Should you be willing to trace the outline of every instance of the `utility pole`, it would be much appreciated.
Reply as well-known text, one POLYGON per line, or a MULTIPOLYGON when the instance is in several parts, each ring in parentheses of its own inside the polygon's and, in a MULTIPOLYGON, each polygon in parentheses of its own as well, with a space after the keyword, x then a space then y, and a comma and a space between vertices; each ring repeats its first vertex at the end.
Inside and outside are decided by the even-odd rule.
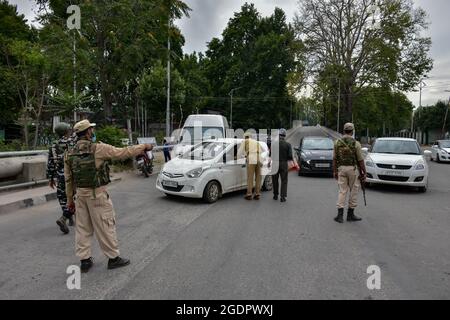
POLYGON ((339 77, 338 94, 338 106, 337 123, 337 132, 340 132, 340 109, 341 93, 341 82, 339 77))
MULTIPOLYGON (((442 138, 445 139, 445 128, 447 120, 449 108, 450 106, 450 96, 448 102, 445 115, 443 124, 442 133, 442 138)), ((445 90, 445 92, 450 92, 450 90, 445 90)))
MULTIPOLYGON (((74 30, 73 37, 73 73, 74 71, 73 80, 73 88, 74 102, 76 102, 77 88, 76 90, 77 84, 76 65, 76 43, 75 32, 74 30)), ((77 114, 76 105, 75 103, 74 110, 74 125, 77 121, 77 114)))
POLYGON ((170 95, 171 89, 170 91, 171 81, 171 70, 170 72, 171 65, 170 56, 171 48, 170 35, 171 19, 170 14, 169 12, 168 33, 168 52, 167 73, 167 96, 166 117, 166 137, 169 137, 171 132, 170 125, 170 95))

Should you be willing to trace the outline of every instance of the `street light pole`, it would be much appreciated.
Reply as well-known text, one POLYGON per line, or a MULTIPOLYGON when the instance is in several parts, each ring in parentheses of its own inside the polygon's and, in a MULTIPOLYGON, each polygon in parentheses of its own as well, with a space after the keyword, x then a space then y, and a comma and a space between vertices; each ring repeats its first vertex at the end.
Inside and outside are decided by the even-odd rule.
MULTIPOLYGON (((447 121, 449 106, 450 108, 450 96, 448 102, 445 115, 443 124, 442 133, 442 138, 445 139, 445 126, 447 121)), ((445 90, 445 92, 450 92, 450 90, 445 90)))
POLYGON ((231 90, 229 94, 231 99, 230 100, 230 127, 232 130, 233 126, 233 95, 234 91, 238 90, 239 89, 243 87, 237 87, 239 88, 235 88, 231 90))
POLYGON ((171 89, 170 91, 171 81, 171 71, 170 73, 171 64, 170 55, 171 49, 170 34, 171 18, 169 15, 168 28, 168 52, 167 73, 167 95, 166 116, 166 137, 170 137, 170 95, 171 89))

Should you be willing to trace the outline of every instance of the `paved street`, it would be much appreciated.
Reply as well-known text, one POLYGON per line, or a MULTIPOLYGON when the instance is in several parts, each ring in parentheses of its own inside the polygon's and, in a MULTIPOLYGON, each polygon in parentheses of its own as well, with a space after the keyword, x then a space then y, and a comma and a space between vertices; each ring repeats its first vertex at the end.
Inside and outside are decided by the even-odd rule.
MULTIPOLYGON (((155 176, 148 179, 132 175, 111 186, 110 191, 117 213, 118 233, 122 255, 131 259, 132 263, 129 267, 112 271, 106 269, 107 259, 101 254, 95 241, 95 266, 88 274, 82 275, 81 290, 68 290, 66 286, 66 266, 79 263, 74 253, 74 231, 65 236, 60 233, 55 223, 60 211, 56 201, 40 206, 0 215, 0 299, 450 299, 450 180, 450 165, 430 163, 430 179, 429 192, 422 194, 405 188, 379 187, 367 189, 367 207, 363 206, 362 196, 357 214, 363 217, 362 223, 345 223, 341 226, 332 220, 336 213, 337 184, 330 177, 298 177, 295 172, 289 175, 288 203, 283 204, 273 200, 271 194, 265 192, 261 201, 244 201, 242 192, 228 195, 215 204, 209 205, 196 200, 171 200, 155 190, 155 176), (368 291, 366 268, 371 265, 378 265, 381 269, 381 290, 368 291)), ((323 135, 322 131, 315 127, 307 127, 293 133, 290 139, 292 144, 297 145, 302 135, 323 135)))

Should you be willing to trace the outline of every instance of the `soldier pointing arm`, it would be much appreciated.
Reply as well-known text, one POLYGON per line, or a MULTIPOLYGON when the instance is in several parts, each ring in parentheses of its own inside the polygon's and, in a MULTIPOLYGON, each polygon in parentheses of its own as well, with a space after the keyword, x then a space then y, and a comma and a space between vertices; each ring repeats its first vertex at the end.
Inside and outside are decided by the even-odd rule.
POLYGON ((112 202, 106 188, 110 181, 108 160, 115 159, 122 160, 134 157, 152 149, 152 145, 146 144, 123 148, 117 148, 108 144, 96 143, 95 124, 83 119, 74 126, 74 130, 78 137, 77 145, 65 154, 65 164, 66 190, 69 207, 77 207, 76 232, 76 255, 81 259, 81 271, 86 272, 93 266, 93 260, 91 254, 91 239, 94 232, 104 254, 109 258, 108 269, 112 269, 128 265, 131 261, 120 257, 116 232, 116 225, 115 213, 112 202), (76 198, 74 203, 74 193, 76 193, 76 198))

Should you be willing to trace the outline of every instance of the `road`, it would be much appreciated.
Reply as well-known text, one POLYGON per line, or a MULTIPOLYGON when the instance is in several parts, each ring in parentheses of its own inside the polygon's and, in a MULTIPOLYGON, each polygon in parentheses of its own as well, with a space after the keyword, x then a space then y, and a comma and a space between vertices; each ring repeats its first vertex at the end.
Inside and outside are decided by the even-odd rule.
MULTIPOLYGON (((338 224, 332 220, 336 213, 337 186, 333 179, 325 177, 299 177, 294 173, 290 174, 287 204, 272 200, 271 194, 265 192, 261 201, 244 201, 242 192, 228 195, 215 204, 205 204, 198 200, 169 199, 155 190, 155 176, 148 179, 132 175, 120 182, 111 186, 110 191, 117 213, 118 234, 122 255, 131 259, 132 263, 129 267, 111 271, 106 269, 106 261, 94 241, 95 266, 89 273, 82 275, 81 290, 68 290, 66 286, 66 267, 79 263, 74 254, 74 232, 64 237, 54 223, 60 212, 56 202, 11 213, 0 215, 0 299, 450 299, 450 196, 450 165, 431 163, 429 192, 422 194, 408 189, 389 187, 370 188, 367 192, 368 207, 364 207, 362 199, 356 213, 364 218, 362 222, 338 224), (367 269, 372 264, 381 268, 381 290, 367 289, 367 269)), ((297 145, 301 135, 323 135, 318 127, 307 127, 295 131, 290 138, 292 144, 297 145)))

